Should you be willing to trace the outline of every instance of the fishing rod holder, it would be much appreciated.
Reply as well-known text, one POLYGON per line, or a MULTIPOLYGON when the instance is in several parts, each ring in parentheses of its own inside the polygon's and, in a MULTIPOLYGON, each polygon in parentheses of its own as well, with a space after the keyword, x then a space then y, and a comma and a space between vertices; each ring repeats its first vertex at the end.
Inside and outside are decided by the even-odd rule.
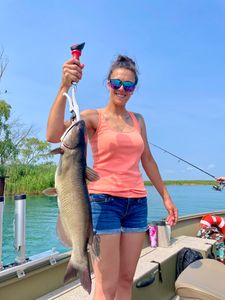
POLYGON ((4 213, 5 195, 5 179, 9 177, 7 176, 0 176, 0 270, 4 269, 3 268, 2 255, 2 250, 3 232, 3 217, 4 213))
POLYGON ((2 248, 3 232, 3 221, 4 205, 4 196, 0 196, 0 270, 4 269, 3 268, 2 255, 2 248))
POLYGON ((5 186, 5 179, 9 177, 7 176, 0 176, 0 196, 4 196, 5 186))
POLYGON ((25 242, 26 222, 26 197, 25 193, 20 195, 15 195, 14 199, 15 201, 15 205, 14 226, 14 246, 17 251, 18 255, 15 260, 15 263, 19 265, 25 262, 26 261, 25 246, 25 242))

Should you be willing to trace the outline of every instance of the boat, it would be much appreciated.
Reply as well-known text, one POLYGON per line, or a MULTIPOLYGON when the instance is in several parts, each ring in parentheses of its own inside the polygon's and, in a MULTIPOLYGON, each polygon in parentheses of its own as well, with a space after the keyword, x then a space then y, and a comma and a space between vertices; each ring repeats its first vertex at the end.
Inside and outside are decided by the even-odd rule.
MULTIPOLYGON (((202 216, 209 213, 225 218, 225 211, 221 211, 207 212, 180 217, 176 226, 172 228, 170 245, 166 247, 159 246, 155 248, 150 247, 149 242, 149 236, 146 232, 146 237, 136 271, 133 284, 132 300, 168 300, 189 299, 180 297, 177 293, 176 288, 176 261, 178 252, 185 247, 197 250, 201 253, 206 261, 208 256, 215 251, 215 240, 207 239, 203 239, 196 237, 202 216)), ((63 279, 66 267, 70 257, 70 252, 62 253, 52 250, 30 257, 24 263, 5 267, 0 272, 0 299, 15 300, 29 300, 36 299, 41 300, 52 299, 67 299, 88 300, 92 297, 81 286, 77 278, 64 286, 63 279)), ((223 298, 200 298, 203 299, 225 299, 225 292, 223 298)), ((95 281, 93 273, 92 275, 93 287, 95 281)), ((218 263, 225 269, 224 265, 214 260, 215 263, 218 263)))
MULTIPOLYGON (((133 283, 132 300, 184 300, 188 299, 190 282, 182 279, 183 274, 190 272, 187 278, 192 280, 191 285, 195 287, 196 283, 193 271, 199 270, 206 273, 209 263, 207 257, 211 256, 215 251, 215 240, 196 237, 202 217, 208 214, 225 218, 225 210, 220 211, 208 212, 180 217, 175 227, 173 227, 169 233, 165 225, 165 221, 160 222, 156 222, 158 230, 158 246, 154 248, 150 246, 149 239, 149 234, 147 231, 143 247, 138 263, 133 283), (187 247, 200 252, 203 255, 202 266, 194 266, 193 270, 189 270, 189 265, 177 279, 176 273, 177 255, 182 249, 187 247), (165 235, 160 235, 160 227, 165 235), (185 292, 186 298, 182 297, 185 292)), ((26 195, 15 195, 15 243, 18 254, 14 263, 4 266, 1 262, 2 247, 1 243, 2 239, 2 225, 4 205, 4 191, 5 177, 0 177, 0 299, 15 300, 27 300, 68 299, 87 300, 91 299, 94 289, 95 279, 92 271, 92 278, 93 286, 91 296, 86 292, 81 285, 78 278, 76 278, 67 284, 62 283, 68 262, 70 258, 71 252, 61 253, 53 249, 39 254, 28 257, 25 256, 25 217, 26 195)), ((220 274, 222 279, 225 278, 225 266, 216 260, 210 260, 215 270, 214 280, 207 282, 207 286, 213 286, 212 290, 217 288, 217 296, 193 297, 193 291, 190 291, 191 299, 216 300, 225 300, 225 286, 223 283, 218 286, 216 273, 220 274)), ((208 273, 206 277, 197 275, 207 281, 208 273)), ((205 282, 199 282, 204 286, 205 282)))

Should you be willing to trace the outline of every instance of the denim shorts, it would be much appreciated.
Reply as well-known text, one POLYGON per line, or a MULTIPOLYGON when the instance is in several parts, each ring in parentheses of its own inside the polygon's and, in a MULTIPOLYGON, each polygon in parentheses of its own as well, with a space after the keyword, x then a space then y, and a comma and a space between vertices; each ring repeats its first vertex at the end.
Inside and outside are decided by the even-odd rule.
POLYGON ((93 228, 95 234, 109 234, 125 232, 144 232, 148 229, 147 222, 147 197, 135 198, 130 198, 118 197, 105 194, 90 194, 90 200, 92 212, 92 216, 93 228))

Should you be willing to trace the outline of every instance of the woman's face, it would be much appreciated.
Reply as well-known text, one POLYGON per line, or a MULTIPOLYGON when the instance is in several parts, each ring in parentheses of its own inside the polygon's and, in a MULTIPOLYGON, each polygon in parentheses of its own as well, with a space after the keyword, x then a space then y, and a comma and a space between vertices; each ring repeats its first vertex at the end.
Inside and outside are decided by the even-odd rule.
MULTIPOLYGON (((130 97, 133 93, 133 92, 127 91, 126 92, 122 84, 119 89, 113 89, 110 84, 110 82, 108 82, 108 87, 110 95, 110 101, 113 101, 114 104, 121 106, 125 106, 130 97)), ((126 81, 135 82, 135 77, 134 73, 130 70, 123 68, 116 68, 112 73, 110 77, 110 79, 118 79, 122 81, 122 82, 126 81)))

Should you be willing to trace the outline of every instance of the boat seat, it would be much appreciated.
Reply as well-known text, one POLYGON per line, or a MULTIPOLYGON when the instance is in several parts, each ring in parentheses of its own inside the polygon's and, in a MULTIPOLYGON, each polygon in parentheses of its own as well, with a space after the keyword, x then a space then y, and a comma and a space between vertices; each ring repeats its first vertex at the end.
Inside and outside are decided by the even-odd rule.
POLYGON ((201 259, 192 263, 180 274, 175 283, 176 294, 179 295, 181 300, 187 299, 210 300, 225 300, 225 265, 213 259, 201 259))

